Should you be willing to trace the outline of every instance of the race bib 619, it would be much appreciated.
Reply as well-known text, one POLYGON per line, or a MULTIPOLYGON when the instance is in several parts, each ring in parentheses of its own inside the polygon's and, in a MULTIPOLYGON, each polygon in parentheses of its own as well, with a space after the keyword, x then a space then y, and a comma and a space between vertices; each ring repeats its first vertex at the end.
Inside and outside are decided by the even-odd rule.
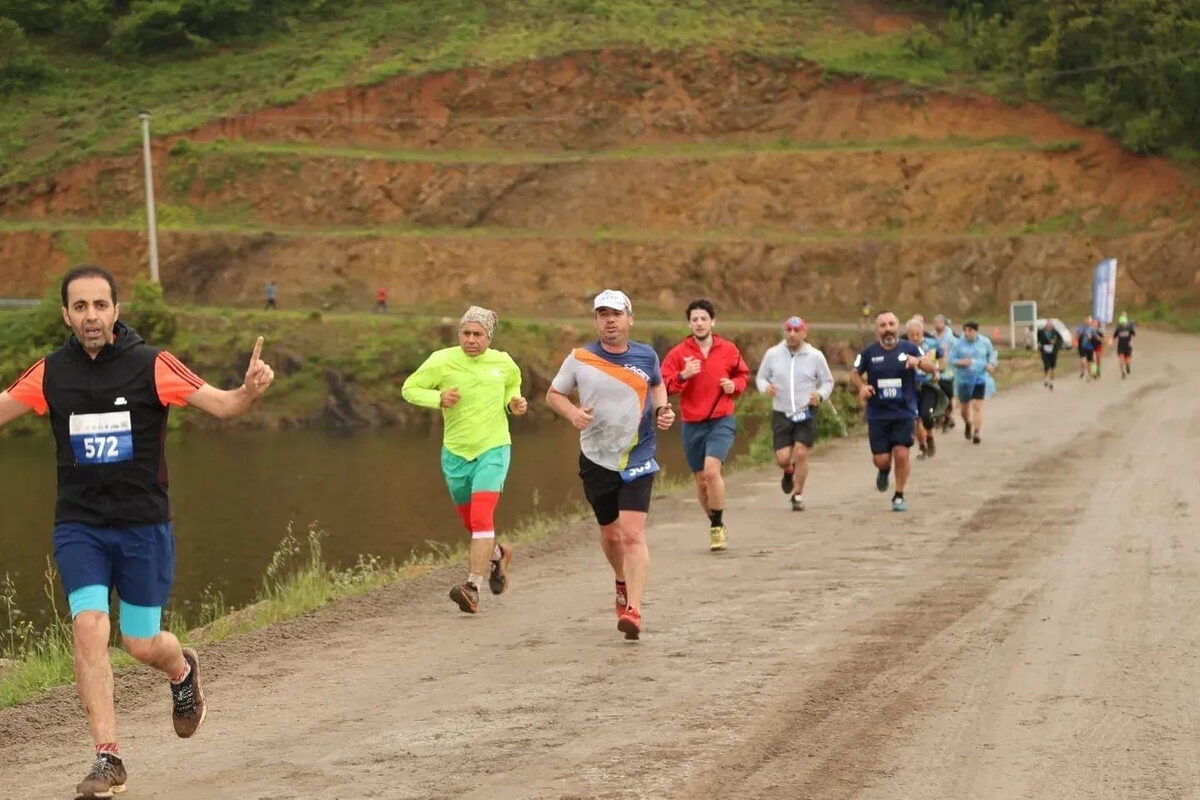
POLYGON ((133 443, 130 411, 93 414, 72 414, 69 421, 69 432, 76 463, 91 464, 105 464, 129 461, 133 456, 133 443))

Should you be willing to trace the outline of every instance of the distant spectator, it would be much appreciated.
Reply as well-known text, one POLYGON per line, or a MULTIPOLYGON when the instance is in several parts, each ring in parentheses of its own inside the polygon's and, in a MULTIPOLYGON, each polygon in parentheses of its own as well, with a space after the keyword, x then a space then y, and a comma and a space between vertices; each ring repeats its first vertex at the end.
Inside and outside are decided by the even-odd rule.
POLYGON ((386 287, 380 287, 377 292, 377 298, 374 310, 375 313, 387 313, 387 291, 386 287))
POLYGON ((274 281, 270 280, 265 288, 265 301, 266 299, 264 310, 277 310, 277 289, 274 281))

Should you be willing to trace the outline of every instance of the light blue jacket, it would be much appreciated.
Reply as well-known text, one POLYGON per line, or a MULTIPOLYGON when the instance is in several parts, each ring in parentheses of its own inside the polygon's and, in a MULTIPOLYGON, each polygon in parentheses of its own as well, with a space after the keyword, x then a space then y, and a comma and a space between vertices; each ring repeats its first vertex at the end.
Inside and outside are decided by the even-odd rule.
POLYGON ((963 359, 971 359, 972 363, 968 366, 955 366, 955 374, 956 392, 958 386, 976 386, 982 384, 987 386, 984 396, 990 396, 995 393, 995 383, 987 371, 987 365, 998 365, 998 356, 990 339, 984 335, 978 334, 973 343, 964 337, 959 338, 952 347, 948 359, 951 364, 963 359))

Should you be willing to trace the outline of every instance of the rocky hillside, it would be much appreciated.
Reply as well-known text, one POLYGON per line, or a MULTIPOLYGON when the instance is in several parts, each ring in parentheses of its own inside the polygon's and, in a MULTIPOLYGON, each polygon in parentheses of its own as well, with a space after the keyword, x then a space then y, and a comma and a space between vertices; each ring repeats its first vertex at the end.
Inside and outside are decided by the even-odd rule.
MULTIPOLYGON (((672 314, 691 297, 707 293, 745 316, 796 310, 824 319, 850 314, 862 299, 961 314, 999 311, 1013 298, 1031 297, 1067 313, 1085 307, 1093 263, 1110 255, 1121 260, 1119 299, 1130 306, 1196 303, 1200 279, 1195 184, 1167 160, 1129 155, 1105 136, 1072 125, 1037 107, 1008 105, 986 97, 831 77, 806 62, 704 52, 669 55, 622 49, 413 77, 315 95, 293 105, 220 120, 183 137, 158 140, 154 147, 163 282, 169 299, 197 303, 252 304, 269 278, 277 281, 284 306, 368 308, 378 285, 390 287, 393 305, 430 310, 456 309, 468 300, 523 314, 571 315, 583 311, 586 293, 606 284, 624 287, 647 312, 672 314)), ((86 257, 130 277, 147 269, 140 159, 132 155, 88 161, 41 180, 0 189, 0 296, 38 295, 50 274, 86 257)))

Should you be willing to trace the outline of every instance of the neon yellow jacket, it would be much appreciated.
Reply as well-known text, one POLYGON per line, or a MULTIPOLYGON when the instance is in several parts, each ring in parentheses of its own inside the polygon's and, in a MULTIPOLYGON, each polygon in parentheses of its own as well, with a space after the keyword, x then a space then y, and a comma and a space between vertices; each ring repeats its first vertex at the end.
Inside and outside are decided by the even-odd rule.
POLYGON ((439 408, 442 391, 454 388, 459 392, 460 400, 454 407, 442 410, 444 421, 443 445, 450 452, 464 459, 473 460, 489 449, 511 443, 505 407, 514 398, 520 396, 521 376, 519 368, 507 353, 489 348, 476 358, 469 357, 458 345, 436 351, 413 373, 406 379, 402 387, 402 395, 406 401, 422 407, 439 408))

